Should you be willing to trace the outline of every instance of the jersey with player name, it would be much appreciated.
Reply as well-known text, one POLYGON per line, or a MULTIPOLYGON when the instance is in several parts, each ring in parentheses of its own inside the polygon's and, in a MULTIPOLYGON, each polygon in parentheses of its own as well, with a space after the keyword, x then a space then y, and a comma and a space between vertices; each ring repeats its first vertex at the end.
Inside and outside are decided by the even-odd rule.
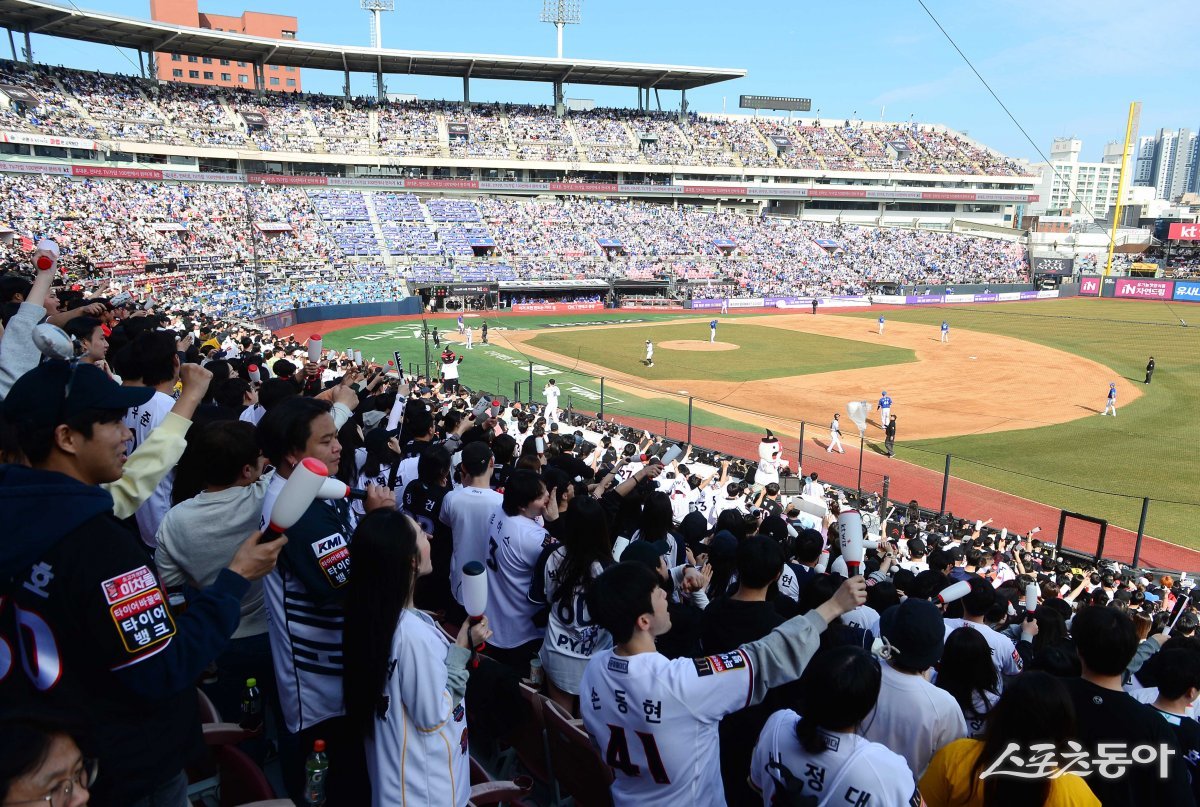
MULTIPOLYGON (((582 586, 578 586, 572 595, 558 599, 561 568, 566 558, 566 547, 558 547, 547 559, 544 572, 545 595, 550 604, 545 643, 555 652, 575 658, 586 659, 598 651, 607 649, 613 645, 610 633, 595 624, 590 617, 582 586)), ((603 572, 600 563, 594 562, 588 572, 593 580, 603 572)))
POLYGON ((779 789, 780 770, 767 768, 772 763, 780 764, 799 781, 802 797, 815 797, 820 805, 844 805, 848 807, 901 807, 908 805, 919 807, 923 802, 905 759, 884 746, 851 733, 819 731, 825 749, 815 755, 802 747, 795 731, 801 718, 792 710, 784 709, 773 714, 767 721, 754 750, 749 775, 752 785, 764 794, 764 803, 773 804, 779 789))
POLYGON ((636 804, 640 807, 666 807, 670 805, 725 805, 719 757, 718 725, 722 716, 750 705, 754 680, 751 657, 740 649, 726 653, 693 659, 669 659, 655 652, 620 657, 612 649, 594 655, 585 671, 580 687, 581 709, 585 726, 597 745, 601 756, 613 771, 612 797, 615 804, 636 804))

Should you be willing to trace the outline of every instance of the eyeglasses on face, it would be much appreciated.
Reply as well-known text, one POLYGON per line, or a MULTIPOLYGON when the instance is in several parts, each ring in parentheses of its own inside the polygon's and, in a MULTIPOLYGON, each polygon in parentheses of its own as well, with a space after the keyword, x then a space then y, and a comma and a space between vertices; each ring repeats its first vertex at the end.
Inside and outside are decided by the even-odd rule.
POLYGON ((61 781, 54 784, 49 788, 48 794, 39 798, 5 802, 6 806, 42 804, 51 807, 68 807, 77 788, 85 790, 89 790, 94 784, 98 773, 98 761, 94 759, 83 758, 74 774, 61 781))

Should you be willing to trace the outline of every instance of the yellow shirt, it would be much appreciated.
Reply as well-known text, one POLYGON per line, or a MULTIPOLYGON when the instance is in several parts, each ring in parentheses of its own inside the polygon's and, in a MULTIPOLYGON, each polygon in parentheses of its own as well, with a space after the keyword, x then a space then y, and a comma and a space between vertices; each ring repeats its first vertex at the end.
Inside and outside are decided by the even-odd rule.
MULTIPOLYGON (((978 783, 972 795, 972 769, 983 747, 981 740, 961 739, 950 743, 936 753, 919 783, 919 789, 928 807, 981 807, 983 803, 983 783, 978 783)), ((1092 793, 1085 780, 1074 774, 1066 773, 1059 778, 1050 780, 1050 791, 1043 807, 1100 807, 1100 802, 1092 793)))

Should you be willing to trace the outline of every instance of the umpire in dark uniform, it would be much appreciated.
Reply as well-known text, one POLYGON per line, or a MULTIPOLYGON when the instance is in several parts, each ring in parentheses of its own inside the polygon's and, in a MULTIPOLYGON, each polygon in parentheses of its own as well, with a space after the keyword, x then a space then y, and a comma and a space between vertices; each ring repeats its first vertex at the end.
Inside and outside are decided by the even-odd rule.
POLYGON ((893 457, 894 453, 894 446, 896 435, 896 416, 892 414, 885 428, 885 448, 888 457, 893 457))
POLYGON ((1144 383, 1147 384, 1151 383, 1152 376, 1155 368, 1155 361, 1153 356, 1151 356, 1146 367, 1146 374, 1144 383))

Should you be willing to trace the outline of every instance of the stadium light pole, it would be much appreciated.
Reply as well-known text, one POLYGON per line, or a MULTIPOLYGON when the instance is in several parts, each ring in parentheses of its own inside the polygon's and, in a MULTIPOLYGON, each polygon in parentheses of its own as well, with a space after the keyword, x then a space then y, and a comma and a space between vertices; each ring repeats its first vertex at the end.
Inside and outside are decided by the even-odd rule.
MULTIPOLYGON (((379 50, 383 49, 381 22, 381 12, 389 12, 394 11, 394 0, 360 0, 360 8, 371 13, 371 47, 379 50)), ((385 100, 385 90, 382 72, 378 72, 377 77, 377 92, 379 100, 385 100)))
POLYGON ((557 33, 557 58, 561 59, 563 55, 563 29, 566 24, 579 24, 581 20, 581 12, 582 0, 543 0, 543 10, 540 18, 542 22, 550 23, 555 26, 557 33))

